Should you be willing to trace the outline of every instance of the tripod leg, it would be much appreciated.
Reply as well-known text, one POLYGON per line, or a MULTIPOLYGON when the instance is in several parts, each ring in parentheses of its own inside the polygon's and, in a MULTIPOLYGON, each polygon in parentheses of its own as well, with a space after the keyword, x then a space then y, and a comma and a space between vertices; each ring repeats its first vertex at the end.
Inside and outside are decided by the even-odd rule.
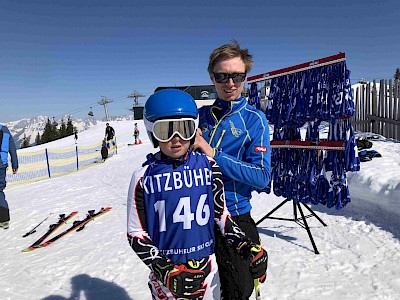
POLYGON ((326 227, 327 226, 320 217, 316 214, 315 213, 311 208, 304 204, 303 204, 306 209, 309 210, 310 213, 315 217, 316 217, 321 224, 326 227))
POLYGON ((302 210, 300 204, 297 204, 298 209, 300 213, 306 229, 312 244, 315 254, 319 254, 319 252, 316 246, 313 238, 309 227, 307 223, 306 219, 302 210))
POLYGON ((258 225, 272 214, 276 211, 287 202, 289 201, 286 198, 285 200, 272 210, 266 215, 257 222, 256 221, 256 225, 258 225))

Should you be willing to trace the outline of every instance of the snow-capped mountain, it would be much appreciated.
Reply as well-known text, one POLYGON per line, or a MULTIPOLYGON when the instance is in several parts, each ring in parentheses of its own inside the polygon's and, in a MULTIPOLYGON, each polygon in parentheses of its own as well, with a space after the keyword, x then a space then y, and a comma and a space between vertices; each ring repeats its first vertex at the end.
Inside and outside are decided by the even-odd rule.
MULTIPOLYGON (((27 119, 28 118, 10 122, 5 123, 12 135, 16 144, 17 148, 20 148, 22 142, 25 135, 28 141, 29 145, 34 145, 36 137, 38 133, 42 135, 46 124, 48 119, 53 123, 53 118, 46 116, 38 116, 27 119)), ((80 132, 89 128, 92 126, 97 124, 97 120, 93 117, 89 117, 85 119, 78 119, 71 117, 73 126, 80 132)), ((114 116, 110 118, 111 121, 126 120, 132 120, 134 116, 114 116)), ((62 118, 58 119, 54 119, 58 124, 57 129, 59 127, 63 118, 66 125, 68 119, 67 115, 62 118)))

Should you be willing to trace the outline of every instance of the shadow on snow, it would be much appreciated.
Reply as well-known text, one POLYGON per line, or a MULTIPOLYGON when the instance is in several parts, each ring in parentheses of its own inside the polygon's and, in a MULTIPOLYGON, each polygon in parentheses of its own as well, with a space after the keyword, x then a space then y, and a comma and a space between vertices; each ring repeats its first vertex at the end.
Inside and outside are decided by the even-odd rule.
POLYGON ((84 274, 74 276, 71 280, 72 290, 71 296, 67 298, 59 295, 51 295, 42 299, 43 300, 73 300, 81 299, 81 293, 85 294, 84 295, 86 300, 107 300, 111 299, 126 300, 132 300, 124 289, 114 283, 110 282, 84 274))

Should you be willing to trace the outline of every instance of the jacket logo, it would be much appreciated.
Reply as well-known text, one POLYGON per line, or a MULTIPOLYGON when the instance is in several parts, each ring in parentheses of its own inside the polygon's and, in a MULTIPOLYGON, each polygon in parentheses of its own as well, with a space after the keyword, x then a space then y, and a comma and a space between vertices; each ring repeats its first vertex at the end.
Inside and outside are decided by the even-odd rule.
POLYGON ((201 125, 201 129, 203 133, 208 131, 208 125, 209 124, 205 123, 201 125))
POLYGON ((268 150, 266 146, 255 146, 254 149, 255 152, 266 152, 264 153, 268 152, 268 150))
POLYGON ((229 121, 231 129, 232 134, 236 137, 238 137, 242 134, 242 130, 239 128, 237 128, 235 127, 233 122, 231 121, 229 121))

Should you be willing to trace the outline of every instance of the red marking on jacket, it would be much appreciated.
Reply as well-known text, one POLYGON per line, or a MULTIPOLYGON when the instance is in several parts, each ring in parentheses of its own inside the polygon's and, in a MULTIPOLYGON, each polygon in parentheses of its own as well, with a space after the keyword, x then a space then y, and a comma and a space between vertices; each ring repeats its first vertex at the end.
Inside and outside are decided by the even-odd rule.
POLYGON ((268 152, 268 148, 265 146, 255 146, 254 149, 255 152, 266 152, 264 153, 268 152))

